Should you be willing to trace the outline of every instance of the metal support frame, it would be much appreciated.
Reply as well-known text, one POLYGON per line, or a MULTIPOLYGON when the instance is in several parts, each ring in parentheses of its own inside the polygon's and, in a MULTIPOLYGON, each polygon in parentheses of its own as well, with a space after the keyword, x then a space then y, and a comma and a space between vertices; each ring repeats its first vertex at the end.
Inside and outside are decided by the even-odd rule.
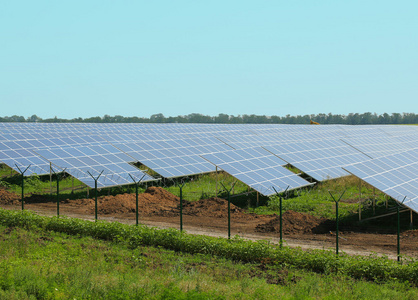
POLYGON ((230 193, 234 187, 236 183, 236 181, 234 181, 231 188, 228 190, 220 181, 220 183, 227 193, 228 195, 228 239, 230 239, 231 231, 230 213, 230 193))
POLYGON ((22 212, 24 209, 24 173, 28 170, 31 165, 27 166, 25 170, 23 172, 15 163, 16 168, 18 169, 22 176, 22 187, 21 198, 22 212))
POLYGON ((276 193, 276 194, 279 198, 279 207, 280 215, 279 213, 280 227, 280 238, 279 242, 280 248, 282 248, 283 240, 282 231, 283 233, 282 226, 282 201, 283 197, 281 195, 286 193, 290 186, 288 186, 284 191, 279 194, 275 188, 276 187, 272 187, 276 193))
POLYGON ((401 203, 396 202, 397 204, 396 210, 397 214, 397 261, 400 262, 400 208, 401 204, 403 204, 406 198, 406 196, 405 196, 401 203))
POLYGON ((215 170, 216 174, 216 197, 218 197, 218 169, 217 165, 215 170))
MULTIPOLYGON (((380 218, 385 217, 396 214, 397 213, 396 210, 393 212, 392 212, 376 216, 371 217, 364 219, 361 220, 361 222, 368 221, 373 219, 377 219, 380 218)), ((400 210, 400 213, 406 212, 410 210, 408 209, 403 209, 405 210, 400 210)))
POLYGON ((186 183, 182 181, 181 185, 176 183, 180 190, 180 230, 182 233, 183 229, 183 192, 182 190, 185 184, 186 183))
POLYGON ((146 175, 145 173, 143 176, 138 180, 140 181, 136 181, 131 174, 128 174, 131 178, 135 184, 136 198, 136 210, 135 208, 136 216, 136 226, 138 226, 139 222, 139 218, 138 214, 139 212, 138 195, 138 186, 139 184, 146 175))
POLYGON ((52 197, 52 164, 50 161, 50 175, 49 173, 50 177, 50 194, 52 197))
POLYGON ((412 231, 413 227, 413 212, 414 211, 410 210, 410 228, 412 231))
POLYGON ((95 178, 88 170, 87 172, 93 179, 95 183, 95 220, 97 223, 97 209, 98 211, 97 206, 97 182, 100 177, 104 171, 104 170, 95 178))
POLYGON ((341 199, 345 192, 345 189, 342 194, 340 196, 338 200, 335 199, 333 195, 332 195, 330 191, 328 191, 331 196, 335 202, 336 204, 336 254, 338 257, 339 253, 339 213, 338 209, 339 207, 339 203, 341 199))
POLYGON ((59 185, 60 175, 64 173, 66 169, 66 168, 60 172, 58 172, 58 173, 54 171, 51 165, 50 166, 50 174, 54 173, 56 175, 57 187, 57 214, 58 218, 60 214, 59 206, 60 202, 59 197, 59 185))

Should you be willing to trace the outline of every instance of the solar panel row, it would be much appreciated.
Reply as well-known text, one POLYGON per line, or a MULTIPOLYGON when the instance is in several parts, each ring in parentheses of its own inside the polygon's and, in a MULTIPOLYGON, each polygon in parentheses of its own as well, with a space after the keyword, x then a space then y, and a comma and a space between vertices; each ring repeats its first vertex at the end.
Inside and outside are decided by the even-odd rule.
POLYGON ((49 167, 52 162, 55 167, 66 168, 76 177, 83 179, 85 183, 91 186, 92 182, 86 172, 97 174, 105 169, 102 186, 126 184, 131 182, 128 175, 139 170, 128 163, 137 162, 145 165, 165 177, 173 177, 197 174, 214 171, 214 165, 218 166, 264 194, 270 194, 273 185, 277 189, 284 189, 288 186, 295 188, 308 183, 291 172, 290 176, 282 164, 290 164, 317 180, 324 180, 348 175, 341 167, 362 161, 418 147, 417 126, 349 126, 337 125, 317 126, 303 125, 233 124, 119 124, 91 123, 87 124, 69 123, 0 123, 0 161, 14 168, 31 165, 31 173, 49 173, 49 167), (122 153, 124 158, 119 160, 114 151, 122 153), (255 150, 254 146, 264 146, 255 150))
POLYGON ((401 202, 405 199, 404 204, 411 208, 418 213, 418 149, 415 149, 404 152, 391 155, 344 167, 345 170, 380 190, 394 199, 401 202))

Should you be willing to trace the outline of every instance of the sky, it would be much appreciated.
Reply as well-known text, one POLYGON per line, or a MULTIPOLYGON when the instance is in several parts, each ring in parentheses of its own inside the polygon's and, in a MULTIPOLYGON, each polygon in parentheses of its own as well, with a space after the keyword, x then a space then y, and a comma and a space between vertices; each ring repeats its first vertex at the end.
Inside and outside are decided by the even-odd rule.
POLYGON ((160 113, 167 117, 196 113, 213 116, 223 113, 233 115, 252 114, 286 116, 325 113, 342 114, 371 112, 376 113, 418 113, 418 1, 357 0, 303 1, 262 0, 256 1, 171 1, 76 1, 0 1, 0 117, 16 115, 27 117, 35 114, 42 118, 84 118, 108 115, 147 117, 160 113))

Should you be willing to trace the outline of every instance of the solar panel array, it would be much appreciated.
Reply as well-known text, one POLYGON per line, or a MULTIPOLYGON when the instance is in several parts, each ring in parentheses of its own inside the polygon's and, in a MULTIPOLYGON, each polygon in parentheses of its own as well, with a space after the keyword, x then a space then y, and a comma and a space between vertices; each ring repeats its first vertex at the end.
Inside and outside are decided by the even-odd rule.
POLYGON ((164 177, 171 178, 213 172, 215 168, 209 163, 200 157, 201 154, 211 153, 226 150, 232 149, 215 138, 205 138, 188 138, 180 141, 176 140, 139 142, 119 143, 115 143, 114 145, 132 157, 137 161, 147 166, 164 177))
MULTIPOLYGON (((30 166, 26 174, 49 174, 51 165, 58 170, 66 168, 68 172, 92 187, 92 180, 88 172, 98 175, 102 171, 101 187, 132 183, 129 174, 142 177, 144 173, 132 164, 139 163, 168 178, 213 172, 215 165, 265 194, 269 194, 273 185, 277 188, 304 186, 306 182, 295 174, 287 174, 282 164, 291 164, 304 173, 319 181, 348 175, 341 167, 418 148, 418 126, 398 126, 382 125, 362 126, 328 125, 314 126, 310 125, 266 124, 120 124, 98 123, 0 123, 0 161, 17 170, 30 166), (266 165, 266 157, 273 161, 266 165), (297 182, 284 182, 290 178, 297 182)), ((147 176, 144 180, 155 180, 147 176)))
POLYGON ((322 140, 320 141, 312 141, 301 143, 294 143, 271 146, 265 146, 264 148, 315 179, 319 181, 341 177, 350 175, 340 167, 350 164, 362 161, 369 160, 370 158, 340 140, 322 140))
POLYGON ((411 149, 411 146, 404 142, 402 138, 386 136, 382 137, 364 138, 351 138, 343 139, 344 142, 371 158, 376 158, 385 156, 397 153, 411 149))
POLYGON ((412 209, 416 212, 418 212, 418 149, 416 149, 391 155, 344 167, 345 170, 373 186, 388 195, 395 200, 401 202, 405 199, 404 204, 412 209))
POLYGON ((250 148, 239 150, 234 150, 211 154, 201 155, 206 159, 229 174, 248 185, 255 190, 266 196, 270 196, 278 192, 282 192, 287 189, 290 190, 307 186, 312 184, 282 166, 287 163, 286 162, 259 147, 260 148, 250 148))
POLYGON ((61 148, 56 148, 40 150, 36 151, 39 155, 50 161, 53 165, 75 177, 87 185, 91 187, 95 186, 94 178, 98 178, 97 187, 108 187, 130 184, 134 183, 129 174, 136 180, 142 179, 142 182, 151 181, 155 179, 148 175, 142 171, 128 163, 131 159, 129 156, 110 145, 94 145, 92 146, 77 146, 61 148))

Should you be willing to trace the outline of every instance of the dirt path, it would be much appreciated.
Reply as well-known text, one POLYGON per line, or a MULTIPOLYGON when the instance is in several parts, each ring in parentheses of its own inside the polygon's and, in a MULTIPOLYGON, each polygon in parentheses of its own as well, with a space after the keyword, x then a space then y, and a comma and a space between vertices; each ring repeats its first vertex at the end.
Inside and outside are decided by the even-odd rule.
MULTIPOLYGON (((330 221, 291 211, 287 211, 283 216, 284 244, 291 247, 300 247, 304 249, 335 249, 336 237, 333 231, 335 225, 330 221)), ((183 228, 187 233, 221 237, 227 237, 227 201, 217 198, 211 198, 192 202, 184 201, 183 216, 183 228)), ((139 204, 139 222, 146 225, 162 228, 179 228, 179 198, 162 189, 153 187, 140 195, 139 204)), ((242 209, 231 204, 231 236, 238 235, 243 238, 253 240, 267 239, 273 243, 279 243, 279 218, 275 215, 259 215, 247 213, 242 209)), ((368 255, 372 254, 385 255, 392 259, 396 259, 397 248, 396 235, 392 234, 364 233, 352 231, 340 232, 339 246, 341 251, 349 254, 368 255)), ((115 221, 131 224, 135 224, 135 194, 123 194, 115 196, 106 196, 98 198, 98 218, 102 220, 115 221)), ((78 199, 76 200, 65 200, 60 202, 60 214, 68 216, 90 220, 94 220, 94 199, 78 199)), ((56 215, 57 205, 41 196, 34 195, 25 199, 25 208, 43 215, 51 216, 56 215)), ((407 231, 402 233, 401 240, 401 254, 413 257, 418 257, 418 231, 407 231)), ((19 197, 4 190, 0 190, 0 207, 8 209, 22 209, 19 197)))

